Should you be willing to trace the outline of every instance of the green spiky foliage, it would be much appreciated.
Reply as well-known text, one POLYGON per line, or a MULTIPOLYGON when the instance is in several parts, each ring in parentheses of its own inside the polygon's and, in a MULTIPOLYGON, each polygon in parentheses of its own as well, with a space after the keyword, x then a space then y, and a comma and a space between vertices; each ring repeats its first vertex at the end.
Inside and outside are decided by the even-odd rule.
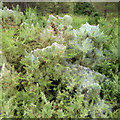
POLYGON ((116 37, 116 33, 113 29, 117 30, 117 24, 108 31, 106 29, 109 24, 103 20, 100 21, 100 31, 98 26, 91 26, 87 23, 85 24, 79 29, 74 30, 71 25, 72 21, 70 16, 67 15, 62 18, 58 16, 50 15, 48 21, 44 18, 39 20, 35 12, 31 10, 26 11, 26 15, 19 16, 22 13, 14 15, 9 13, 5 10, 0 12, 5 13, 2 17, 3 21, 2 22, 3 27, 2 32, 2 53, 3 57, 2 61, 1 74, 2 98, 1 97, 2 106, 1 108, 2 118, 70 118, 99 118, 117 118, 118 113, 120 109, 114 107, 119 105, 117 102, 119 98, 116 98, 119 92, 114 88, 117 88, 118 82, 117 60, 115 59, 116 55, 117 48, 115 49, 117 43, 112 40, 116 37), (105 83, 100 81, 100 77, 101 75, 96 73, 95 71, 98 71, 104 75, 105 74, 109 79, 106 80, 105 83), (115 71, 111 71, 109 65, 111 64, 115 67, 115 71), (22 19, 22 22, 17 23, 17 15, 22 19), (102 57, 106 56, 105 62, 100 62, 102 57), (91 68, 94 72, 92 72, 86 68, 85 67, 91 68), (100 93, 102 90, 102 101, 100 98, 100 93), (114 81, 110 80, 112 74, 114 79, 114 81), (46 24, 44 28, 43 22, 46 24), (108 42, 112 43, 108 46, 108 42), (88 78, 88 82, 84 81, 88 78), (111 113, 111 107, 113 110, 111 113), (95 61, 96 57, 98 60, 95 61), (107 69, 109 71, 107 74, 107 69), (90 71, 90 74, 87 73, 90 71), (92 50, 93 52, 91 56, 92 50), (109 57, 113 55, 113 57, 109 57))

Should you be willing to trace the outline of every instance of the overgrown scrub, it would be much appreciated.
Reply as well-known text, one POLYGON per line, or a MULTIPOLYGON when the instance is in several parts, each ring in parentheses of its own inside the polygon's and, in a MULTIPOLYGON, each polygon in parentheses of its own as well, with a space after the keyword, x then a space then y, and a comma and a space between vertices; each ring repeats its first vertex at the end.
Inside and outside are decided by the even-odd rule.
POLYGON ((108 77, 111 78, 111 81, 108 81, 102 85, 103 89, 103 98, 104 96, 105 100, 109 100, 108 101, 110 100, 113 105, 113 110, 115 114, 115 117, 120 114, 119 111, 120 105, 118 101, 119 101, 119 94, 120 96, 119 89, 119 84, 120 86, 119 79, 120 81, 119 76, 119 58, 120 60, 119 56, 119 52, 118 35, 118 18, 114 18, 111 22, 109 22, 103 19, 100 19, 99 24, 102 31, 108 36, 109 36, 109 38, 105 44, 104 45, 104 53, 106 57, 106 61, 102 62, 104 63, 98 64, 96 69, 97 69, 108 77), (108 27, 110 29, 105 29, 108 27))
MULTIPOLYGON (((25 15, 22 14, 21 19, 19 23, 17 23, 16 16, 8 15, 7 12, 11 10, 1 10, 1 13, 5 12, 7 17, 2 16, 3 21, 2 22, 3 27, 2 34, 2 53, 4 58, 3 63, 1 67, 2 103, 2 107, 1 109, 2 113, 1 117, 4 118, 99 118, 117 118, 119 110, 118 97, 119 93, 117 89, 119 84, 118 81, 118 75, 117 46, 117 35, 115 31, 117 31, 117 19, 112 21, 116 23, 112 26, 110 31, 106 30, 106 26, 110 25, 108 22, 101 19, 98 26, 92 26, 87 23, 81 25, 80 29, 73 29, 72 25, 72 18, 66 14, 64 17, 49 15, 48 21, 44 18, 39 20, 36 12, 31 9, 27 10, 25 15), (12 16, 13 20, 9 17, 12 16), (7 24, 10 24, 9 28, 7 24)), ((17 12, 13 11, 12 13, 17 12)))

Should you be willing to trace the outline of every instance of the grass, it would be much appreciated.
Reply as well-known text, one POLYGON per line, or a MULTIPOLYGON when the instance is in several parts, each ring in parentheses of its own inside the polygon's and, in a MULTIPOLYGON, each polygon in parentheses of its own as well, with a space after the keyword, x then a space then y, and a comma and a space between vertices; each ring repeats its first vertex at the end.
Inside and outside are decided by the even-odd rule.
MULTIPOLYGON (((80 15, 68 14, 69 15, 72 17, 72 25, 74 29, 78 29, 82 26, 81 25, 86 23, 87 22, 88 22, 89 17, 85 15, 80 15)), ((59 14, 59 16, 63 17, 65 14, 59 14)), ((49 17, 47 16, 46 16, 47 18, 49 17)))
MULTIPOLYGON (((74 29, 79 29, 81 27, 82 24, 85 24, 87 22, 89 23, 89 21, 92 18, 86 15, 74 15, 74 14, 69 14, 72 17, 72 25, 74 29)), ((107 21, 112 21, 114 18, 118 18, 118 13, 116 12, 114 13, 112 12, 112 13, 109 13, 107 14, 107 18, 106 19, 107 21)), ((63 17, 64 16, 64 14, 60 14, 59 16, 63 17)), ((100 16, 104 18, 104 16, 100 16)), ((46 16, 48 18, 48 16, 46 16)), ((95 24, 92 24, 95 25, 95 24)), ((94 18, 93 18, 94 19, 94 18)), ((93 23, 94 23, 94 22, 93 23)), ((91 23, 90 23, 91 24, 91 23)))
POLYGON ((88 16, 81 16, 83 15, 79 16, 72 15, 73 20, 72 25, 74 29, 77 29, 81 27, 81 25, 86 23, 87 21, 88 23, 88 16))

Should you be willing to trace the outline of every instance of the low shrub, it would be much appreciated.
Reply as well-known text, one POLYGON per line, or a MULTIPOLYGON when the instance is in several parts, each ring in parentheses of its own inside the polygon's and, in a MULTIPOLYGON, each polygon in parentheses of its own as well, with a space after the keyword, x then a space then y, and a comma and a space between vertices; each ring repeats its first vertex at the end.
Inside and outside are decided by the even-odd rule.
POLYGON ((119 93, 117 90, 119 84, 118 79, 118 63, 117 50, 118 52, 117 43, 117 19, 113 20, 115 24, 111 27, 111 31, 106 29, 110 24, 110 23, 100 18, 99 25, 95 26, 91 25, 88 23, 82 24, 80 28, 76 29, 72 28, 72 18, 68 15, 62 16, 64 17, 49 15, 47 22, 45 18, 39 20, 35 12, 30 9, 21 18, 23 22, 18 25, 15 20, 10 20, 3 22, 8 19, 10 15, 8 15, 6 10, 1 10, 2 14, 4 12, 7 14, 6 17, 2 16, 3 21, 2 40, 2 53, 5 59, 2 61, 1 68, 1 73, 2 99, 1 98, 2 105, 1 110, 2 114, 1 117, 4 118, 99 118, 117 118, 119 110, 119 99, 118 97, 119 93), (8 27, 7 23, 13 23, 8 27), (42 22, 45 23, 45 28, 42 22), (13 24, 17 25, 15 28, 13 24))

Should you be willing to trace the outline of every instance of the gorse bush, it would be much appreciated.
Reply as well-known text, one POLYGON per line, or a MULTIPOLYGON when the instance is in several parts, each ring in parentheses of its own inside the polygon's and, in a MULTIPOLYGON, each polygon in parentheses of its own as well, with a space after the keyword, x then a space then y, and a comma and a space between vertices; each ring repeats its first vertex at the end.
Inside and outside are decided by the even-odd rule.
MULTIPOLYGON (((86 22, 86 24, 82 24, 79 29, 73 29, 72 22, 72 18, 68 15, 64 15, 63 17, 50 15, 48 19, 44 18, 39 19, 39 16, 37 16, 36 12, 31 9, 26 11, 25 15, 22 14, 19 24, 14 17, 16 18, 18 14, 16 16, 12 16, 12 14, 7 14, 9 10, 1 9, 2 20, 3 18, 2 25, 4 26, 2 32, 2 50, 3 60, 1 66, 1 74, 2 96, 1 103, 2 101, 1 113, 2 111, 1 117, 4 118, 117 118, 119 110, 118 98, 119 92, 117 91, 118 85, 118 60, 117 53, 118 49, 117 44, 117 35, 115 31, 117 31, 117 19, 113 20, 115 26, 111 26, 111 30, 106 30, 105 26, 109 26, 111 24, 104 20, 100 18, 99 25, 93 26, 86 22), (6 17, 2 14, 5 13, 6 17)), ((17 12, 16 10, 11 13, 17 12)))

